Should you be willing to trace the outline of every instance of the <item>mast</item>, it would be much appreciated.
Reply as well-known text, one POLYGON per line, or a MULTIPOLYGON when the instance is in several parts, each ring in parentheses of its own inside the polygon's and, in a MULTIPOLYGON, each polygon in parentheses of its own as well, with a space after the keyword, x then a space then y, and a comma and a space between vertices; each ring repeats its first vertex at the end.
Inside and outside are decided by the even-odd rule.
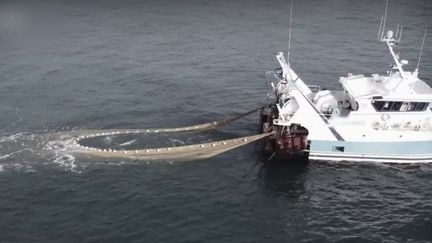
POLYGON ((400 74, 402 78, 406 78, 406 76, 405 72, 402 67, 405 63, 401 63, 401 62, 399 59, 399 54, 397 54, 394 49, 394 48, 399 42, 393 36, 393 31, 389 30, 386 35, 386 38, 382 38, 384 39, 380 40, 386 43, 392 57, 400 74))
POLYGON ((386 24, 387 13, 388 7, 388 3, 389 1, 387 0, 386 2, 385 11, 383 19, 383 23, 382 30, 381 39, 385 38, 384 37, 384 35, 386 24))
POLYGON ((381 19, 378 33, 377 38, 378 40, 382 38, 380 38, 381 36, 382 28, 384 16, 382 16, 381 19))
POLYGON ((414 73, 415 73, 416 77, 418 74, 419 68, 421 60, 423 50, 426 37, 428 28, 428 25, 426 25, 425 29, 422 43, 419 55, 417 66, 414 73))
MULTIPOLYGON (((394 36, 394 34, 392 30, 387 31, 385 35, 386 29, 385 31, 387 18, 388 4, 389 0, 387 0, 386 3, 384 16, 381 19, 380 27, 379 31, 381 31, 381 36, 380 41, 385 42, 387 46, 399 72, 402 78, 406 78, 406 74, 402 67, 405 63, 400 61, 399 56, 399 55, 394 49, 399 43, 401 39, 403 28, 403 26, 398 25, 397 27, 396 36, 394 36)), ((378 33, 378 36, 380 36, 380 33, 378 33)))
POLYGON ((287 62, 289 66, 290 64, 290 55, 291 43, 291 39, 292 23, 292 14, 293 4, 293 0, 291 0, 290 9, 289 26, 289 34, 288 45, 287 58, 287 62))

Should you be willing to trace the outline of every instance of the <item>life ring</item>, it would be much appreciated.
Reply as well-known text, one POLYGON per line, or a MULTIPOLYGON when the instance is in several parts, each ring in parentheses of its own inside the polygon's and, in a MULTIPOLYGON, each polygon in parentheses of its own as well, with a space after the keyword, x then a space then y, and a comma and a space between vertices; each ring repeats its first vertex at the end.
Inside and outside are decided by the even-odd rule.
POLYGON ((372 123, 372 125, 373 129, 378 130, 379 130, 380 126, 380 122, 378 121, 376 121, 372 123))
POLYGON ((383 115, 382 113, 381 119, 384 121, 386 121, 390 119, 390 115, 386 113, 384 113, 383 115))

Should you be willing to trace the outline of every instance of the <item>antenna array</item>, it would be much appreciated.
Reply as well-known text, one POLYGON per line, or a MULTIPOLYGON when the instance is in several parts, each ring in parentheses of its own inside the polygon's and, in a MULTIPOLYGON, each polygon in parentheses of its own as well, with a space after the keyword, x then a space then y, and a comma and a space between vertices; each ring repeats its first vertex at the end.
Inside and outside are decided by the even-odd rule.
POLYGON ((387 18, 388 4, 389 0, 387 0, 386 3, 384 15, 381 18, 377 39, 382 40, 380 41, 385 41, 386 37, 387 39, 391 39, 391 41, 399 43, 401 40, 402 35, 403 31, 403 26, 398 24, 397 26, 395 35, 391 34, 391 36, 387 36, 385 35, 387 18))

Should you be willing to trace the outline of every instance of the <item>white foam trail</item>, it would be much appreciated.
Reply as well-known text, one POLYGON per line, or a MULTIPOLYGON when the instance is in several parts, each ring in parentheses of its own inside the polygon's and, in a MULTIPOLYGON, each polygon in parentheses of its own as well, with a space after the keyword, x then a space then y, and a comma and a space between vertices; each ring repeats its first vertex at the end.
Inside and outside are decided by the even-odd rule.
POLYGON ((74 152, 80 149, 79 148, 76 139, 70 136, 60 135, 54 133, 42 134, 30 134, 18 133, 16 134, 0 136, 0 155, 1 167, 0 172, 7 171, 10 169, 26 172, 35 172, 35 163, 49 165, 54 165, 60 169, 72 172, 76 172, 80 173, 81 166, 75 161, 74 152))
POLYGON ((112 137, 108 136, 104 137, 105 142, 107 143, 111 143, 112 141, 112 137))
POLYGON ((69 171, 74 172, 81 173, 81 171, 77 169, 77 167, 76 160, 74 156, 70 154, 57 154, 53 162, 57 164, 61 167, 69 171))
POLYGON ((7 136, 0 137, 0 142, 14 142, 18 140, 20 138, 24 136, 24 134, 22 133, 16 133, 18 134, 14 134, 7 136))
POLYGON ((5 154, 7 155, 0 156, 0 161, 2 159, 6 159, 10 157, 10 154, 5 154))
POLYGON ((177 146, 178 145, 185 145, 185 142, 184 142, 178 139, 170 138, 169 139, 173 147, 177 146))
POLYGON ((79 145, 76 143, 74 138, 67 139, 63 138, 61 139, 48 141, 43 148, 43 152, 48 153, 48 157, 52 156, 53 163, 57 164, 60 167, 68 171, 72 172, 81 173, 80 169, 79 169, 77 164, 76 159, 73 155, 73 152, 79 149, 79 145))
POLYGON ((121 147, 125 146, 130 145, 136 142, 137 140, 138 139, 134 139, 129 141, 119 144, 121 145, 119 146, 123 146, 121 147))

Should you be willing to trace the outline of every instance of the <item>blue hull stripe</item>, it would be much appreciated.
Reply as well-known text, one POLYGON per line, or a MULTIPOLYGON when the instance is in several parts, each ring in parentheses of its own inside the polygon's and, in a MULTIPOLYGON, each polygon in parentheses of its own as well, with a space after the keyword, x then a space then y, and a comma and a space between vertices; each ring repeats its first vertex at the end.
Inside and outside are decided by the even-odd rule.
POLYGON ((339 159, 354 160, 361 160, 365 159, 372 160, 378 160, 376 161, 384 160, 405 161, 411 161, 415 162, 423 160, 431 160, 432 162, 432 154, 428 155, 425 155, 417 157, 384 157, 364 156, 360 156, 350 155, 352 156, 346 155, 348 156, 336 154, 332 155, 315 154, 311 154, 310 157, 316 157, 320 159, 329 159, 333 160, 335 158, 339 159))
POLYGON ((354 155, 371 157, 378 156, 394 156, 423 157, 432 154, 432 140, 428 141, 396 142, 359 142, 337 141, 312 140, 310 149, 311 153, 317 153, 334 154, 340 156, 352 156, 354 155))

